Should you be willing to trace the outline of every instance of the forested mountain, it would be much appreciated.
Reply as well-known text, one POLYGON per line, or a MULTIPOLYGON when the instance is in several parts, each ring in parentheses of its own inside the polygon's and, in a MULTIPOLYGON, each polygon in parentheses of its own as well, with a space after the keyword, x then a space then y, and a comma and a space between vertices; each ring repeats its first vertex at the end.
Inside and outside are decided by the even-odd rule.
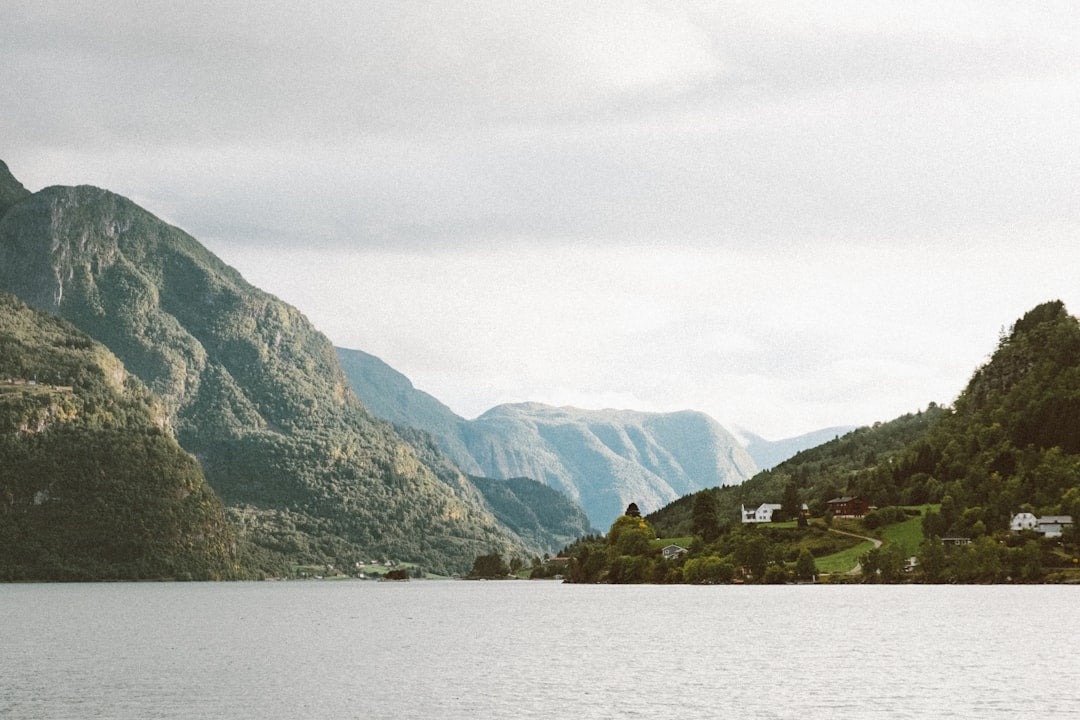
MULTIPOLYGON (((1041 515, 1070 515, 1080 519, 1080 325, 1059 300, 1042 304, 1023 315, 1001 339, 989 362, 977 369, 951 410, 931 404, 926 411, 856 431, 800 454, 736 487, 714 492, 722 523, 736 523, 739 504, 780 503, 787 492, 820 513, 826 500, 841 495, 860 496, 877 506, 941 503, 940 518, 933 514, 929 524, 937 533, 973 538, 1007 530, 1010 516, 1023 509, 1041 515)), ((661 531, 676 534, 690 531, 693 498, 685 497, 649 517, 661 531)))
POLYGON ((161 399, 164 419, 184 447, 198 458, 209 482, 226 503, 244 538, 261 548, 266 561, 320 562, 380 555, 418 561, 436 570, 464 569, 476 555, 495 549, 525 553, 533 548, 497 522, 474 487, 461 475, 440 479, 386 422, 376 419, 355 399, 330 343, 298 310, 255 288, 186 233, 163 222, 123 197, 92 187, 50 187, 28 196, 13 189, 13 179, 4 180, 2 196, 14 199, 0 220, 0 286, 32 305, 62 316, 105 345, 161 399))
MULTIPOLYGON (((718 520, 723 528, 740 523, 740 506, 756 507, 763 503, 781 503, 789 487, 796 489, 797 504, 806 503, 814 514, 822 514, 826 501, 845 494, 878 498, 877 479, 882 472, 888 472, 911 444, 925 435, 947 412, 932 403, 926 410, 902 416, 892 421, 856 429, 821 445, 801 452, 769 470, 763 471, 738 486, 709 491, 715 496, 718 520)), ((661 534, 675 536, 693 534, 692 512, 694 497, 687 495, 652 514, 648 518, 661 534)), ((923 502, 926 498, 909 495, 901 498, 905 503, 923 502)), ((879 502, 888 505, 883 496, 879 502)))
POLYGON ((693 412, 661 414, 626 411, 591 411, 529 403, 497 406, 473 421, 463 419, 433 397, 416 389, 406 377, 370 354, 338 348, 344 369, 356 393, 372 411, 400 425, 420 428, 431 433, 459 466, 492 478, 530 477, 558 489, 584 508, 593 526, 605 527, 631 502, 657 508, 684 493, 703 488, 741 482, 758 468, 732 435, 705 414, 693 412))
POLYGON ((164 409, 139 380, 127 373, 119 360, 104 347, 59 318, 32 309, 10 295, 0 292, 0 580, 81 580, 182 578, 203 579, 235 577, 241 570, 236 561, 236 541, 226 521, 221 502, 208 487, 197 461, 179 447, 166 426, 164 409))

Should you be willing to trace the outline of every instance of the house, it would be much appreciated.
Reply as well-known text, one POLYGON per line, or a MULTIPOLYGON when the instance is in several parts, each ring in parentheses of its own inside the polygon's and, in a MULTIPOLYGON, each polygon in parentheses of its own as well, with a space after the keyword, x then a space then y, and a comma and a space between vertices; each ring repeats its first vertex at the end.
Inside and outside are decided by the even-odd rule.
POLYGON ((1033 514, 1029 512, 1021 512, 1014 515, 1010 522, 1010 529, 1014 532, 1019 532, 1026 529, 1034 529, 1038 523, 1038 518, 1033 514))
POLYGON ((1062 531, 1073 524, 1072 516, 1064 515, 1062 516, 1044 516, 1039 518, 1034 530, 1042 534, 1046 537, 1058 537, 1062 535, 1062 531))
POLYGON ((946 537, 941 539, 944 545, 962 546, 971 544, 971 538, 967 537, 946 537))
POLYGON ((742 523, 768 523, 772 521, 772 516, 775 511, 782 508, 781 504, 764 503, 756 508, 747 509, 745 505, 741 505, 742 517, 742 523))
POLYGON ((869 505, 867 501, 859 497, 844 496, 832 499, 827 501, 828 509, 835 518, 859 518, 865 516, 869 510, 869 505))
POLYGON ((1028 512, 1021 512, 1013 516, 1010 522, 1010 529, 1014 532, 1029 530, 1042 534, 1046 537, 1059 537, 1064 529, 1073 524, 1073 518, 1068 515, 1037 517, 1028 512))
POLYGON ((661 549, 663 559, 671 560, 685 555, 688 551, 688 549, 676 544, 670 544, 661 549))

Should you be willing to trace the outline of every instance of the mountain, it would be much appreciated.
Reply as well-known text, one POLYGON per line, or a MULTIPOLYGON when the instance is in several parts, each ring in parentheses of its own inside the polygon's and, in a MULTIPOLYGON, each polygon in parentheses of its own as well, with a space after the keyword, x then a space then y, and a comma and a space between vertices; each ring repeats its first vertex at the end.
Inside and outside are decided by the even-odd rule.
POLYGON ((431 395, 415 388, 408 378, 378 358, 362 351, 335 347, 342 367, 351 386, 368 409, 377 416, 398 425, 422 429, 434 436, 442 448, 464 472, 482 476, 483 471, 470 454, 465 442, 465 428, 469 423, 431 395))
POLYGON ((657 508, 686 493, 708 487, 739 483, 754 472, 757 467, 731 434, 705 414, 691 411, 664 414, 609 410, 596 411, 552 407, 535 403, 496 406, 469 424, 466 442, 471 454, 490 477, 533 477, 561 490, 584 507, 595 527, 606 528, 633 501, 643 508, 657 508))
POLYGON ((4 215, 9 208, 27 197, 31 194, 11 173, 6 163, 0 160, 0 218, 4 215))
POLYGON ((244 541, 253 545, 265 563, 344 562, 376 555, 416 561, 441 572, 466 569, 475 556, 494 550, 526 553, 534 548, 496 521, 477 489, 460 473, 439 478, 389 424, 370 415, 352 392, 329 341, 296 309, 254 287, 183 231, 167 224, 125 198, 95 187, 51 187, 29 195, 10 191, 11 181, 4 181, 5 195, 16 198, 0 219, 0 286, 33 306, 60 315, 109 348, 161 401, 165 423, 201 464, 207 479, 224 501, 244 541))
MULTIPOLYGON (((931 403, 926 410, 855 431, 797 455, 735 488, 724 488, 714 493, 723 522, 737 522, 739 505, 779 502, 786 489, 792 486, 798 499, 820 513, 826 500, 839 495, 861 496, 876 506, 941 504, 941 511, 927 514, 934 535, 1007 539, 1010 516, 1021 510, 1040 515, 1080 515, 1080 324, 1058 300, 1039 305, 1023 315, 1001 338, 988 363, 976 369, 951 410, 931 403)), ((651 515, 649 519, 666 535, 688 532, 693 498, 685 497, 651 515)))
POLYGON ((208 486, 197 462, 181 449, 165 426, 162 404, 107 349, 62 320, 32 309, 5 292, 0 297, 0 580, 119 580, 175 578, 205 579, 234 577, 240 571, 234 554, 236 545, 221 503, 208 486))
MULTIPOLYGON (((883 468, 890 468, 904 455, 911 444, 921 438, 946 415, 946 410, 932 403, 926 410, 904 415, 891 421, 858 428, 824 443, 802 451, 768 470, 762 471, 738 486, 713 490, 719 522, 724 527, 740 523, 740 506, 755 507, 763 503, 781 503, 788 485, 795 485, 799 503, 807 503, 813 513, 822 514, 825 502, 840 495, 865 495, 877 501, 876 495, 870 492, 868 479, 883 468)), ((687 495, 647 516, 660 533, 669 536, 683 536, 692 534, 693 495, 687 495)), ((907 502, 922 502, 922 499, 908 497, 907 502)))
POLYGON ((732 435, 708 416, 695 412, 661 414, 611 410, 591 411, 529 403, 496 406, 473 421, 463 419, 430 395, 415 389, 406 377, 369 353, 337 348, 344 370, 355 392, 373 412, 400 425, 419 428, 434 435, 442 449, 462 468, 494 478, 530 477, 561 491, 584 508, 593 527, 606 528, 633 501, 644 507, 659 507, 685 493, 708 487, 739 483, 758 468, 732 435))
POLYGON ((814 431, 797 436, 774 441, 768 440, 741 429, 738 434, 746 441, 746 450, 759 468, 767 469, 773 467, 804 450, 815 447, 846 434, 856 428, 851 426, 837 426, 814 431))

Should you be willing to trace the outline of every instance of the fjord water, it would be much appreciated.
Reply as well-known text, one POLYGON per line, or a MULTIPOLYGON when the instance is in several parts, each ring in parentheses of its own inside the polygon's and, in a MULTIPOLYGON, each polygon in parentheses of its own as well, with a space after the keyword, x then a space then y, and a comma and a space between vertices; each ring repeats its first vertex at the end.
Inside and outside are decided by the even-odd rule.
POLYGON ((1080 715, 1079 588, 1054 586, 774 586, 752 587, 570 586, 552 582, 438 582, 387 583, 314 581, 217 584, 0 585, 0 718, 471 718, 1002 718, 1080 715))

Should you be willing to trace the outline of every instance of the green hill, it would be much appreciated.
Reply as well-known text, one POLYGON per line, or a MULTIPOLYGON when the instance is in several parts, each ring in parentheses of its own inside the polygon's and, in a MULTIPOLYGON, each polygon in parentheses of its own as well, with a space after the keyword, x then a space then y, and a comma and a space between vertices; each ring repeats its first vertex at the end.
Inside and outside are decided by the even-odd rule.
POLYGON ((386 422, 374 418, 356 399, 339 365, 332 345, 299 311, 251 285, 187 234, 165 223, 123 197, 93 187, 50 187, 15 201, 0 220, 0 286, 40 309, 61 315, 106 346, 162 400, 164 416, 184 448, 199 458, 207 479, 227 505, 244 539, 255 544, 269 561, 346 563, 372 555, 415 561, 442 572, 466 569, 476 555, 493 550, 527 553, 529 545, 498 523, 464 478, 451 484, 436 476, 386 422))
MULTIPOLYGON (((859 428, 814 448, 802 451, 770 470, 761 472, 738 486, 713 489, 720 524, 728 528, 741 522, 740 506, 755 507, 763 503, 780 503, 789 486, 795 486, 797 503, 806 503, 814 514, 822 514, 825 501, 841 495, 864 495, 882 504, 926 502, 922 494, 915 499, 910 492, 902 498, 878 492, 879 479, 884 474, 891 477, 894 461, 905 454, 906 449, 946 415, 947 411, 932 403, 926 410, 902 416, 892 421, 859 428)), ((693 496, 687 495, 648 516, 662 536, 691 535, 693 496)))
POLYGON ((220 501, 207 485, 197 462, 180 448, 168 430, 162 405, 108 350, 62 320, 30 308, 5 292, 0 297, 0 580, 213 579, 234 577, 241 571, 234 556, 236 547, 220 501))

